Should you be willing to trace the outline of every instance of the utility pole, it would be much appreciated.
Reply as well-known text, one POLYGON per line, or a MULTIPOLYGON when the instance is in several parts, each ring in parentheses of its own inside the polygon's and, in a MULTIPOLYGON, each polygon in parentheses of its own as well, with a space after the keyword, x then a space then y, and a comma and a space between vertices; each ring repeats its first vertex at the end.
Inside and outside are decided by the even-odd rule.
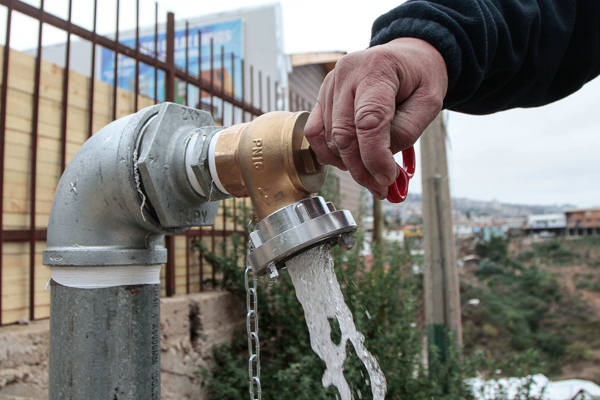
MULTIPOLYGON (((455 344, 462 344, 462 335, 458 273, 455 243, 452 222, 452 214, 446 148, 446 130, 441 112, 421 136, 421 162, 422 176, 425 265, 425 317, 429 350, 435 345, 439 350, 441 363, 445 362, 448 346, 455 344), (449 334, 453 335, 456 343, 449 343, 449 334)), ((430 375, 436 373, 430 369, 430 375)), ((431 350, 428 356, 431 360, 431 350)))
POLYGON ((384 221, 382 207, 382 200, 374 196, 373 197, 373 228, 372 241, 373 245, 378 245, 382 243, 384 221))

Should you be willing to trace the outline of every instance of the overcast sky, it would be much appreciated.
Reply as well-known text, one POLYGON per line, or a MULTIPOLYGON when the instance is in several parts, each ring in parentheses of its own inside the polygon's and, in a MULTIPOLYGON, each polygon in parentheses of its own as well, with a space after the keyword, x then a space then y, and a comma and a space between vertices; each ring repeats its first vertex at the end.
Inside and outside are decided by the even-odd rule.
MULTIPOLYGON (((448 116, 449 146, 449 159, 451 174, 451 188, 453 196, 484 200, 497 199, 502 202, 533 204, 559 204, 570 203, 583 207, 600 206, 600 79, 596 79, 577 93, 559 102, 537 109, 520 109, 481 117, 471 116, 450 112, 448 116)), ((402 2, 382 0, 357 3, 338 0, 282 0, 284 41, 286 53, 329 51, 356 51, 368 47, 372 22, 379 16, 402 2)), ((161 20, 167 9, 175 12, 177 20, 273 2, 254 0, 200 1, 184 0, 159 0, 161 20)), ((101 5, 99 32, 114 32, 114 0, 98 0, 101 5)), ((73 18, 75 23, 91 28, 91 0, 74 0, 73 18)), ((121 0, 122 10, 120 25, 123 30, 134 27, 134 0, 121 0)), ((45 0, 46 8, 55 14, 66 18, 67 0, 45 0)), ((154 19, 154 3, 149 0, 142 0, 142 25, 154 19)), ((420 177, 418 174, 411 183, 411 191, 421 191, 420 177)), ((45 40, 53 41, 50 29, 45 40)), ((26 0, 35 5, 39 5, 39 0, 26 0)), ((31 34, 37 31, 32 24, 31 34)), ((32 21, 18 21, 23 25, 32 21)), ((5 20, 3 12, 0 21, 5 20)))

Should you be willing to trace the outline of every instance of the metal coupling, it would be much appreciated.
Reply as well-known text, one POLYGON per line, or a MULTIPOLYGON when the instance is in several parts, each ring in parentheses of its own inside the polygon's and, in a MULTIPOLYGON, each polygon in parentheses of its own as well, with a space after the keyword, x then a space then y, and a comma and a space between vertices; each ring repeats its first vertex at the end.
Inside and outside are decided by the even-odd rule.
POLYGON ((333 245, 340 244, 342 249, 347 250, 354 246, 354 240, 349 237, 356 231, 357 226, 350 212, 346 210, 336 210, 332 202, 326 202, 320 195, 298 201, 279 210, 261 220, 250 234, 251 252, 249 256, 249 261, 256 275, 265 273, 269 276, 273 275, 273 265, 280 269, 284 267, 287 260, 304 251, 319 244, 326 243, 333 245))
POLYGON ((206 112, 172 103, 166 103, 161 106, 159 113, 154 117, 140 134, 138 140, 138 155, 137 166, 141 180, 142 190, 148 197, 147 205, 163 226, 168 228, 212 225, 216 217, 220 199, 232 197, 217 190, 210 175, 208 164, 209 145, 213 136, 224 128, 215 126, 211 115, 206 112))

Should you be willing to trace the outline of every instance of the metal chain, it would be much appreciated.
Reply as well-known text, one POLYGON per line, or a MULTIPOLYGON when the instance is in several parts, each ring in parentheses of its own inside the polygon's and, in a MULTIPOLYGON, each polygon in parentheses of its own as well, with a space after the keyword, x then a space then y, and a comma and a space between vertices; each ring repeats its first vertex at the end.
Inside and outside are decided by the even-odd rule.
MULTIPOLYGON (((259 328, 258 319, 258 313, 257 278, 252 269, 249 262, 249 255, 254 250, 251 242, 249 242, 246 260, 245 279, 246 297, 247 313, 246 320, 248 340, 248 347, 249 357, 248 361, 249 387, 250 400, 261 400, 260 367, 260 349, 258 333, 259 328), (253 286, 250 288, 250 275, 252 275, 252 280, 253 286), (254 364, 256 364, 256 375, 254 372, 254 364), (252 320, 254 323, 254 330, 252 330, 252 320), (254 397, 255 393, 255 385, 256 389, 257 398, 254 397)), ((249 227, 256 218, 255 216, 249 223, 249 227)))

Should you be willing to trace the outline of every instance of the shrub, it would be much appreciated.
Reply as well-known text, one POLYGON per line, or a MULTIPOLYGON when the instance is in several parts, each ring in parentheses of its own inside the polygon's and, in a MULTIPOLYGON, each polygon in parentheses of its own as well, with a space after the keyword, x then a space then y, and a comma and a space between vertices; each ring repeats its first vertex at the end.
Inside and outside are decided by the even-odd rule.
POLYGON ((569 261, 575 257, 575 254, 564 248, 561 242, 557 240, 550 241, 532 245, 533 253, 538 257, 551 264, 554 262, 563 263, 569 261))
POLYGON ((581 361, 590 360, 593 354, 591 349, 583 342, 574 342, 565 347, 565 354, 568 360, 573 361, 581 361))
POLYGON ((508 241, 500 237, 492 237, 489 242, 480 242, 475 246, 475 250, 476 254, 483 258, 488 258, 492 261, 497 262, 501 261, 507 258, 508 252, 508 241))
MULTIPOLYGON (((435 380, 431 380, 421 361, 421 333, 415 322, 421 307, 422 276, 413 274, 409 249, 386 245, 374 249, 373 265, 367 270, 358 244, 354 250, 343 254, 338 248, 332 250, 336 263, 336 273, 343 290, 345 300, 352 312, 355 324, 365 337, 365 345, 377 359, 386 376, 389 398, 400 398, 410 400, 456 400, 472 400, 470 390, 462 379, 467 370, 473 372, 472 361, 463 362, 459 350, 451 346, 445 356, 446 362, 441 364, 435 350, 430 361, 436 372, 435 380)), ((312 350, 302 308, 295 296, 294 288, 286 272, 282 271, 279 281, 270 287, 260 282, 259 292, 262 386, 264 399, 335 399, 338 391, 334 388, 324 389, 320 383, 325 365, 312 350)), ((202 376, 212 399, 223 400, 244 398, 248 396, 247 343, 243 332, 233 344, 215 348, 210 372, 203 369, 202 376)), ((205 258, 223 274, 222 286, 245 297, 243 289, 243 274, 238 264, 239 259, 230 254, 216 255, 205 252, 205 258)), ((366 372, 355 354, 353 347, 349 345, 344 374, 356 397, 370 398, 370 389, 364 378, 366 372)), ((238 257, 244 250, 238 248, 238 257)))

